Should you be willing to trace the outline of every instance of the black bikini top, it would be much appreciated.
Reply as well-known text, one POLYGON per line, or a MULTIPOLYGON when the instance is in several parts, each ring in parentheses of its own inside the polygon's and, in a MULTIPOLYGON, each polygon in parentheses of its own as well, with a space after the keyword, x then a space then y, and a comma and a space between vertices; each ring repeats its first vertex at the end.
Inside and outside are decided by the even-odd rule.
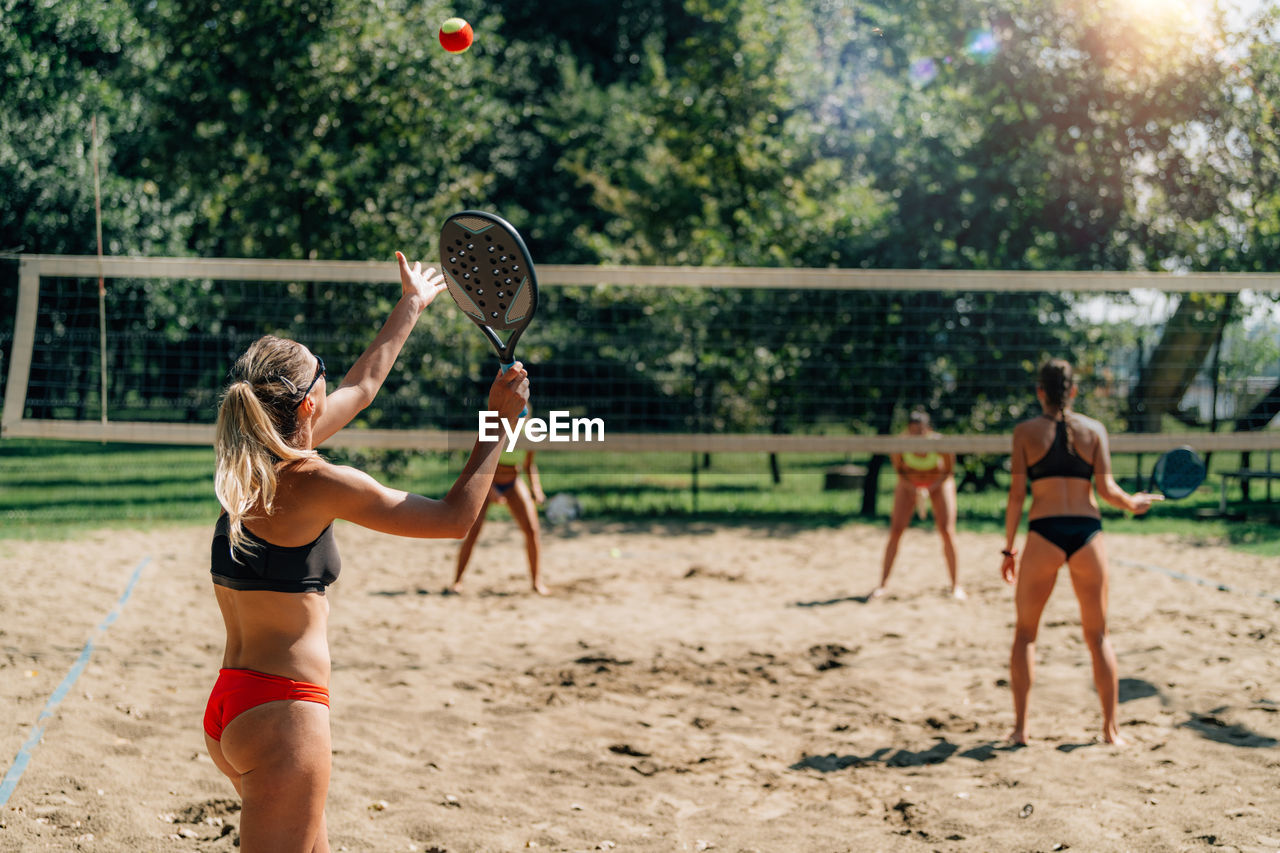
POLYGON ((1049 477, 1061 477, 1091 479, 1093 474, 1093 465, 1068 448, 1066 425, 1063 420, 1056 420, 1054 441, 1047 453, 1039 460, 1027 468, 1028 479, 1033 481, 1049 477))
POLYGON ((229 531, 230 517, 224 512, 218 519, 212 544, 211 563, 212 580, 215 584, 237 590, 260 590, 295 593, 315 591, 324 594, 326 587, 337 579, 341 569, 341 559, 335 542, 332 523, 311 543, 297 547, 281 547, 262 540, 245 529, 245 533, 253 544, 251 549, 240 549, 232 556, 229 531))

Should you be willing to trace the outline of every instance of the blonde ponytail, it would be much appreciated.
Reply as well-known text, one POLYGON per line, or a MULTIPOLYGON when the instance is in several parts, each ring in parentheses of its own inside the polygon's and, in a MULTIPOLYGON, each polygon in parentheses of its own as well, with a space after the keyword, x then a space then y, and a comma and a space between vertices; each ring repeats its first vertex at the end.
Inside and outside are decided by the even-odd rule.
POLYGON ((258 506, 266 516, 273 512, 277 481, 276 466, 281 462, 310 458, 316 455, 313 449, 297 447, 290 443, 298 431, 297 406, 301 403, 299 387, 309 382, 314 359, 304 348, 292 341, 266 336, 254 342, 232 369, 232 381, 225 391, 219 409, 215 435, 216 470, 215 491, 221 505, 228 515, 232 552, 251 549, 252 545, 243 526, 244 519, 258 506))

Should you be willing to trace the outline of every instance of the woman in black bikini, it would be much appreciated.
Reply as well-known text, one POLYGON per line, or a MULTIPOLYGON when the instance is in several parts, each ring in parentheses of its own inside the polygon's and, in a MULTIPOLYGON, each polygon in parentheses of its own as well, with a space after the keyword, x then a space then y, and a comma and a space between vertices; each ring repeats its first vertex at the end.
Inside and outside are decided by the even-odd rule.
POLYGON ((1011 481, 1006 512, 1006 538, 1001 571, 1006 582, 1016 582, 1016 625, 1011 657, 1011 683, 1016 721, 1009 739, 1018 744, 1027 743, 1027 704, 1034 676, 1035 643, 1040 619, 1062 564, 1066 563, 1080 607, 1084 638, 1091 655, 1094 679, 1103 712, 1103 738, 1107 743, 1122 744, 1116 721, 1118 682, 1116 658, 1107 631, 1108 572, 1098 504, 1093 492, 1112 505, 1139 515, 1148 510, 1154 497, 1144 493, 1129 495, 1113 479, 1106 429, 1099 422, 1070 411, 1077 392, 1070 363, 1054 358, 1040 367, 1037 394, 1044 414, 1017 425, 1013 433, 1011 481), (1014 543, 1022 515, 1028 480, 1032 496, 1028 532, 1019 564, 1014 543))
POLYGON ((534 451, 528 451, 521 462, 517 453, 504 451, 500 457, 493 485, 475 522, 462 542, 457 558, 454 580, 448 591, 460 594, 462 581, 491 504, 505 504, 524 535, 532 589, 538 595, 546 595, 550 592, 541 579, 540 566, 540 525, 537 506, 545 502, 546 498, 541 486, 534 451), (519 477, 523 471, 527 479, 528 485, 519 477))
MULTIPOLYGON (((313 449, 346 425, 373 400, 423 309, 445 288, 442 276, 397 254, 403 293, 380 332, 330 395, 323 361, 297 342, 269 336, 259 339, 235 362, 219 411, 216 433, 216 492, 224 511, 214 531, 211 567, 215 594, 226 627, 226 645, 219 674, 203 717, 207 749, 215 764, 231 781, 242 799, 239 848, 246 853, 328 853, 324 808, 330 774, 328 603, 324 590, 339 577, 340 561, 331 524, 339 518, 382 532, 411 537, 462 538, 478 516, 497 469, 500 442, 477 442, 457 482, 441 501, 384 487, 362 471, 325 462, 313 449)), ((512 426, 529 399, 527 373, 519 362, 493 382, 488 403, 512 426)))

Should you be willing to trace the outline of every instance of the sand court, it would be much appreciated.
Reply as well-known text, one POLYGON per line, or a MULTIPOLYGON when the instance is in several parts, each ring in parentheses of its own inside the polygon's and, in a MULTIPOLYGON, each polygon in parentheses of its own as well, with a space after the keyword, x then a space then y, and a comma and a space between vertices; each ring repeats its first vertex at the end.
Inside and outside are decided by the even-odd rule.
MULTIPOLYGON (((334 765, 327 815, 331 844, 350 851, 672 850, 785 851, 944 850, 1280 850, 1280 604, 1280 561, 1162 536, 1107 536, 1112 562, 1111 628, 1121 669, 1121 732, 1132 745, 1121 751, 1097 743, 1100 716, 1073 595, 1064 573, 1043 617, 1029 748, 1012 750, 1002 741, 1012 722, 1007 665, 1013 618, 1012 590, 999 580, 997 536, 960 533, 960 576, 970 600, 952 601, 933 532, 912 529, 904 538, 889 594, 867 604, 887 532, 857 524, 831 529, 577 523, 547 532, 545 560, 550 599, 529 594, 520 533, 505 519, 494 519, 479 545, 461 597, 444 595, 458 544, 395 539, 339 523, 344 573, 330 590, 334 765)), ((1 851, 233 851, 237 836, 238 800, 205 754, 199 720, 221 655, 221 626, 207 573, 209 529, 185 526, 149 532, 109 531, 60 542, 4 542, 0 555, 0 765, 8 771, 55 692, 93 638, 84 670, 51 714, 0 817, 1 851), (98 631, 136 571, 139 579, 114 622, 98 631)))

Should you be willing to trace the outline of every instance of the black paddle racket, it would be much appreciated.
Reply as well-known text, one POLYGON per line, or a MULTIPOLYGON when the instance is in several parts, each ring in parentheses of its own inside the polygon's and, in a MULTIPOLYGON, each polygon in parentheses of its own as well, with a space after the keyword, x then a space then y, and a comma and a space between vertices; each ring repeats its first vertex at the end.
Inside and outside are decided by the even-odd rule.
POLYGON ((1167 451, 1158 458, 1153 468, 1150 483, 1165 497, 1176 500, 1189 496, 1199 487, 1206 477, 1207 469, 1203 459, 1190 447, 1184 446, 1167 451))
POLYGON ((533 263, 523 239, 511 224, 496 215, 468 209, 450 216, 442 227, 440 239, 440 259, 449 292, 462 311, 476 323, 496 350, 503 373, 515 363, 515 344, 537 311, 538 287, 533 263), (498 331, 511 331, 504 344, 498 331))

